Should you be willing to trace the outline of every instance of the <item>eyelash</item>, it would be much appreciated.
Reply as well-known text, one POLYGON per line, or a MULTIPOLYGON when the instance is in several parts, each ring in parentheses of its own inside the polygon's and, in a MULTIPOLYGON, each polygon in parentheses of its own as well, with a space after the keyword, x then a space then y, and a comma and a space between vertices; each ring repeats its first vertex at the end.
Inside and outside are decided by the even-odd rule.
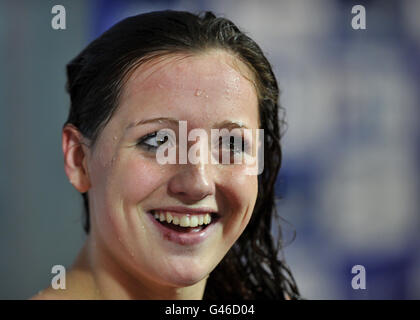
MULTIPOLYGON (((138 146, 144 149, 149 152, 152 151, 156 151, 158 147, 159 146, 153 146, 149 144, 146 143, 147 140, 152 138, 156 138, 158 132, 156 131, 151 133, 150 133, 140 138, 138 142, 137 141, 137 146, 138 146)), ((235 137, 231 136, 229 140, 229 146, 232 152, 235 153, 241 153, 248 152, 250 147, 250 146, 248 141, 242 137, 240 137, 241 141, 241 150, 235 150, 234 147, 234 141, 235 137)), ((223 146, 223 138, 219 136, 219 146, 223 146)), ((168 140, 168 136, 164 136, 165 140, 163 141, 158 141, 163 144, 167 142, 168 140)))
MULTIPOLYGON (((149 144, 146 143, 147 140, 152 138, 156 138, 158 132, 156 131, 151 133, 150 133, 140 138, 138 142, 137 141, 137 146, 138 146, 144 149, 149 152, 153 150, 153 151, 157 150, 158 147, 157 146, 153 146, 149 144)), ((166 136, 165 135, 165 140, 162 142, 163 141, 158 141, 163 143, 164 143, 168 141, 168 137, 166 136)))
MULTIPOLYGON (((235 137, 231 136, 229 140, 229 146, 232 152, 235 153, 241 153, 248 152, 249 150, 249 144, 247 140, 242 137, 240 137, 241 141, 241 150, 235 150, 234 147, 234 141, 235 137)), ((219 145, 222 145, 223 143, 223 138, 221 137, 219 137, 219 145)))

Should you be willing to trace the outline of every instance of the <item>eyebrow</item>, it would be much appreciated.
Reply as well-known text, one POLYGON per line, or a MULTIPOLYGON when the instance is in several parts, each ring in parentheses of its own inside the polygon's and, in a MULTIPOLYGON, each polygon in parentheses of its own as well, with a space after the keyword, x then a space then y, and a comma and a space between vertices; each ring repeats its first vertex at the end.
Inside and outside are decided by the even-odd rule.
POLYGON ((226 128, 230 129, 239 128, 248 128, 243 122, 239 121, 236 121, 226 120, 216 125, 215 128, 226 128))
MULTIPOLYGON (((159 118, 146 119, 138 121, 132 122, 125 128, 126 131, 132 128, 142 125, 150 123, 164 123, 177 126, 181 120, 173 119, 175 118, 161 117, 157 117, 159 118)), ((243 122, 239 121, 236 121, 226 120, 219 123, 213 128, 226 128, 230 129, 237 128, 248 128, 243 122)))
POLYGON ((128 125, 125 129, 126 131, 137 126, 156 122, 161 123, 165 123, 173 125, 178 125, 178 123, 179 121, 173 118, 164 117, 160 117, 158 118, 146 119, 138 121, 133 122, 128 125))

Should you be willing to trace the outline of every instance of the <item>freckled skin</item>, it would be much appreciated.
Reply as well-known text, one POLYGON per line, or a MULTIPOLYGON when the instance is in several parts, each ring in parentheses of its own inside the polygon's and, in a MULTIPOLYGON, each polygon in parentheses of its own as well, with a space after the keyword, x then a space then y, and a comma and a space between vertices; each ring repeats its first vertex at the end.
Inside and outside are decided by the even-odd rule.
POLYGON ((149 133, 165 128, 166 124, 152 123, 125 129, 133 121, 161 117, 167 117, 188 121, 188 130, 195 128, 205 128, 210 138, 210 131, 216 124, 227 120, 244 123, 249 128, 258 129, 258 104, 255 86, 243 74, 245 67, 240 71, 234 67, 234 57, 222 51, 212 51, 197 55, 172 55, 153 60, 138 67, 130 76, 124 88, 118 109, 98 138, 95 150, 87 155, 87 164, 91 186, 89 193, 91 216, 91 233, 88 240, 97 243, 88 253, 98 261, 107 261, 104 273, 118 280, 123 278, 121 270, 130 275, 131 282, 136 283, 136 289, 145 292, 162 292, 170 288, 180 288, 199 285, 203 288, 208 275, 221 260, 245 228, 251 216, 257 195, 257 176, 244 175, 245 165, 198 164, 159 165, 155 156, 136 146, 138 140, 149 133), (166 240, 156 229, 146 214, 149 210, 166 206, 212 207, 221 214, 220 222, 210 237, 197 245, 183 246, 166 240))

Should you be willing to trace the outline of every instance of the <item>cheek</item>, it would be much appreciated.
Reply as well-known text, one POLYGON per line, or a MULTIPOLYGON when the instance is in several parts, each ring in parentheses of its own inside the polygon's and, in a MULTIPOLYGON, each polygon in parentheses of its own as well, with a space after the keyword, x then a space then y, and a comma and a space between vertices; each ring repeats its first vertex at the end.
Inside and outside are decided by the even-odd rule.
POLYGON ((237 202, 243 206, 247 206, 254 202, 256 198, 258 190, 258 179, 256 175, 248 175, 245 167, 241 165, 231 167, 229 175, 225 175, 226 182, 230 185, 231 193, 235 200, 237 202))
POLYGON ((143 229, 137 229, 138 223, 138 205, 150 198, 154 191, 164 184, 169 174, 159 165, 152 161, 142 158, 136 157, 123 159, 120 156, 114 166, 104 173, 107 177, 104 182, 101 199, 97 212, 98 216, 95 223, 99 231, 109 247, 114 247, 115 250, 132 254, 134 250, 138 237, 144 240, 143 229))
POLYGON ((125 204, 135 204, 145 199, 164 182, 165 177, 167 174, 164 168, 163 168, 154 162, 142 159, 137 159, 128 161, 121 165, 117 173, 117 190, 125 204))
POLYGON ((241 168, 231 170, 230 175, 224 175, 226 176, 224 184, 226 186, 224 191, 226 200, 230 210, 230 216, 225 228, 225 232, 231 234, 231 236, 238 237, 245 228, 251 217, 257 196, 258 190, 258 180, 257 176, 245 175, 241 168))

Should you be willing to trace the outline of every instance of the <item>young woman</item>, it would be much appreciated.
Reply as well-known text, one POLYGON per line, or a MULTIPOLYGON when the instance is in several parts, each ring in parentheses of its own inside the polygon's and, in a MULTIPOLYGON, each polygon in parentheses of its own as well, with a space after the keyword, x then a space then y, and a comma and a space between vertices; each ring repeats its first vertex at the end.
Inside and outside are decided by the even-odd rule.
MULTIPOLYGON (((121 21, 94 41, 67 65, 68 89, 71 99, 70 113, 62 132, 65 171, 72 185, 83 195, 86 213, 85 229, 89 237, 67 276, 65 290, 46 289, 33 298, 40 299, 249 299, 297 299, 299 293, 290 271, 279 257, 279 246, 274 243, 271 234, 274 211, 274 185, 281 162, 280 131, 282 122, 278 117, 278 87, 271 66, 256 43, 225 18, 217 18, 210 11, 201 16, 185 12, 163 11, 134 16, 121 21), (246 163, 228 164, 202 161, 171 164, 160 164, 157 158, 157 149, 166 142, 180 152, 178 143, 181 121, 186 124, 187 132, 197 129, 209 133, 214 129, 264 130, 264 148, 258 147, 264 154, 264 169, 260 175, 246 174, 246 163), (161 138, 158 133, 164 129, 175 133, 175 139, 161 138)), ((218 148, 234 154, 249 154, 247 136, 241 135, 242 147, 238 149, 229 139, 217 141, 218 148)), ((200 156, 205 144, 211 142, 200 139, 193 142, 200 145, 200 156)))

